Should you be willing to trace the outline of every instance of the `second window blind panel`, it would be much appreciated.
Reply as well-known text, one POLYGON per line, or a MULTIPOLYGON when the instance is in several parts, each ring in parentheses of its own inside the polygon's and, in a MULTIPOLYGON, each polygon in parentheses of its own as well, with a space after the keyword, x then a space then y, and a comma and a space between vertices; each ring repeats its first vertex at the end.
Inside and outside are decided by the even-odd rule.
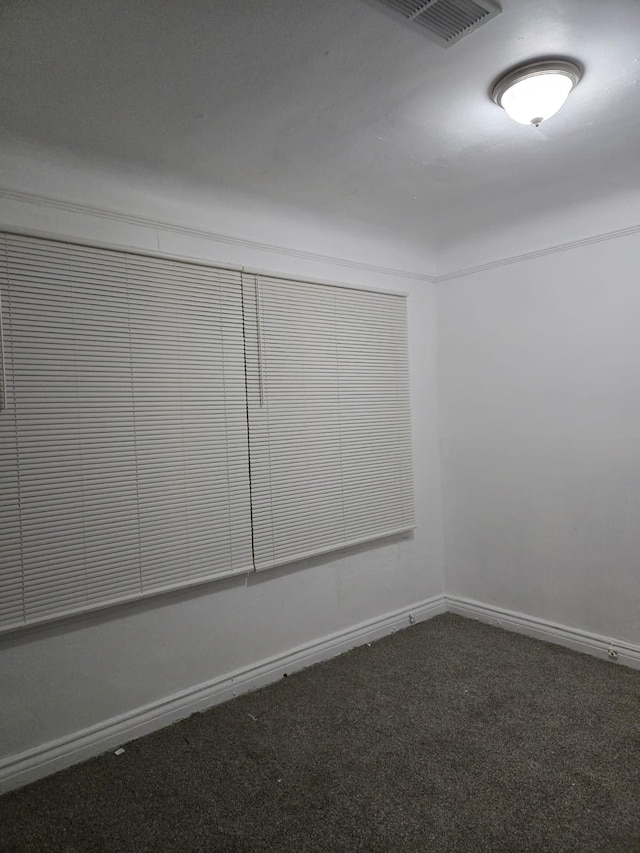
POLYGON ((336 352, 335 307, 332 294, 324 288, 306 284, 244 276, 252 501, 255 567, 261 569, 325 550, 345 540, 340 443, 339 398, 336 352))
POLYGON ((405 299, 400 296, 245 274, 243 281, 255 567, 259 570, 408 529, 414 526, 409 404, 405 299))

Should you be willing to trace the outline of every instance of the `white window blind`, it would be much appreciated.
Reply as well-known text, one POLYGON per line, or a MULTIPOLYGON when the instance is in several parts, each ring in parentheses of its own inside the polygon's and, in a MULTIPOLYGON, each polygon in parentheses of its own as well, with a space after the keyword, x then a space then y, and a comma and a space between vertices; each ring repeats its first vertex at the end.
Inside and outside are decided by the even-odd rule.
POLYGON ((405 301, 402 296, 244 274, 196 264, 0 233, 1 400, 0 423, 0 629, 8 629, 212 579, 268 567, 412 528, 414 522, 405 301))
POLYGON ((260 569, 412 528, 414 519, 405 299, 401 296, 294 281, 244 275, 243 286, 247 350, 248 399, 255 566, 260 569))
POLYGON ((0 516, 2 543, 0 550, 0 629, 28 623, 252 569, 241 281, 237 272, 26 237, 0 236, 0 284, 2 300, 4 366, 3 407, 0 416, 0 516))

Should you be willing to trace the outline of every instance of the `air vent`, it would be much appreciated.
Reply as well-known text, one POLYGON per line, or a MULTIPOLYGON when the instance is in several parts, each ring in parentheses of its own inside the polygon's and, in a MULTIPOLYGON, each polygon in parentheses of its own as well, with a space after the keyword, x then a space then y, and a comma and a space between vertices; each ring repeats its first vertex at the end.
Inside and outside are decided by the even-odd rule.
POLYGON ((502 11, 500 6, 491 0, 378 0, 379 3, 399 14, 408 22, 425 33, 431 38, 447 48, 494 17, 502 11))

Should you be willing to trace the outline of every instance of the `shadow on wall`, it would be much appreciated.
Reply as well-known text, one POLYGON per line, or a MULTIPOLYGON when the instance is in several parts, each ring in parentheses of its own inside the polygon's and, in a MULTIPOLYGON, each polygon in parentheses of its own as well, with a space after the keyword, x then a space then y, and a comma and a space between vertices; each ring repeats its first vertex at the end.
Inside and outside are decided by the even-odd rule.
POLYGON ((252 573, 246 576, 247 580, 247 586, 251 586, 293 574, 299 571, 314 568, 341 559, 346 559, 404 541, 410 541, 415 537, 412 530, 381 537, 365 542, 330 551, 300 560, 252 573))
POLYGON ((258 572, 208 580, 200 584, 160 593, 144 599, 117 603, 100 609, 68 616, 49 622, 20 627, 0 635, 0 652, 14 648, 49 640, 126 619, 208 596, 215 592, 223 592, 245 586, 250 587, 273 581, 341 559, 346 559, 404 541, 413 539, 413 531, 408 531, 325 553, 258 572))

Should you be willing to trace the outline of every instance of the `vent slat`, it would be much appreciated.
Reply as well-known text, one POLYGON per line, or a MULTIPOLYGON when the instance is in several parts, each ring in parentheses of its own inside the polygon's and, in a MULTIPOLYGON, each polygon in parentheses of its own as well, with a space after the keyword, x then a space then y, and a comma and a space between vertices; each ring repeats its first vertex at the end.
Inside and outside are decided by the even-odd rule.
POLYGON ((466 33, 477 24, 476 20, 452 13, 445 15, 439 13, 422 16, 417 22, 427 28, 433 27, 438 30, 441 36, 447 40, 459 37, 466 33))
POLYGON ((423 26, 429 27, 432 26, 442 37, 448 39, 453 37, 463 31, 468 25, 463 18, 456 15, 453 11, 438 8, 429 10, 415 21, 423 26))
POLYGON ((451 29, 457 31, 467 27, 475 20, 465 15, 452 4, 439 4, 431 9, 424 13, 424 17, 428 18, 431 16, 449 22, 451 29))
POLYGON ((422 2, 418 4, 416 10, 412 15, 412 19, 417 17, 423 13, 427 9, 439 1, 440 0, 427 0, 427 2, 422 2))
POLYGON ((490 20, 502 11, 496 0, 377 0, 384 6, 399 15, 411 26, 430 36, 437 42, 446 47, 455 43, 490 20))
POLYGON ((467 21, 467 25, 471 26, 480 22, 489 14, 487 10, 478 5, 474 0, 452 0, 452 5, 454 5, 462 17, 467 21))
POLYGON ((467 14, 475 18, 479 16, 483 16, 486 14, 486 10, 482 9, 474 0, 452 0, 460 9, 466 11, 467 14))
POLYGON ((435 21, 448 30, 444 37, 450 38, 462 32, 472 26, 476 23, 476 19, 465 14, 451 4, 448 5, 440 4, 427 10, 420 16, 420 20, 424 22, 435 21))
POLYGON ((426 7, 431 4, 435 0, 430 0, 430 3, 425 2, 425 0, 389 0, 388 5, 396 9, 408 18, 410 18, 421 12, 426 7))

